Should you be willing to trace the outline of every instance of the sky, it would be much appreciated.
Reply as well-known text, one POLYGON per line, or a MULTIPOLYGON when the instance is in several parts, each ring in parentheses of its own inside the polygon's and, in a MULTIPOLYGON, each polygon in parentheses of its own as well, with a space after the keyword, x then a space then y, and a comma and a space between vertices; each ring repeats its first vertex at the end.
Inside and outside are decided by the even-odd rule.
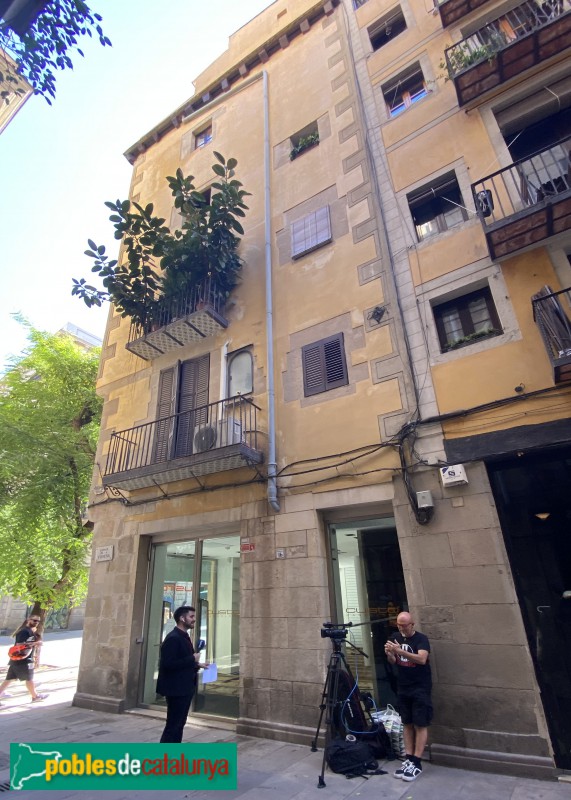
POLYGON ((111 258, 117 257, 118 249, 105 200, 127 199, 132 169, 122 153, 195 93, 192 82, 227 46, 228 36, 270 4, 270 0, 211 0, 207 3, 185 0, 88 0, 90 8, 103 16, 102 27, 114 46, 105 48, 85 36, 80 46, 86 56, 72 55, 75 69, 57 72, 56 97, 51 106, 40 96, 31 97, 0 136, 0 374, 27 345, 27 330, 12 317, 18 313, 40 330, 55 332, 70 322, 102 339, 109 307, 87 309, 82 300, 71 296, 72 278, 90 277, 91 259, 84 255, 88 238, 105 245, 111 258))

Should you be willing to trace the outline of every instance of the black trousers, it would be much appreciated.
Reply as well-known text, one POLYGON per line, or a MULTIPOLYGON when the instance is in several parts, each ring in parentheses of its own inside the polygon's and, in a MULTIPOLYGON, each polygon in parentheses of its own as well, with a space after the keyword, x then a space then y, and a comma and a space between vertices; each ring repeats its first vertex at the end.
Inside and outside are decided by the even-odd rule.
POLYGON ((181 696, 166 696, 167 712, 166 724, 160 740, 161 743, 178 743, 182 742, 183 731, 187 718, 193 696, 192 694, 181 696))

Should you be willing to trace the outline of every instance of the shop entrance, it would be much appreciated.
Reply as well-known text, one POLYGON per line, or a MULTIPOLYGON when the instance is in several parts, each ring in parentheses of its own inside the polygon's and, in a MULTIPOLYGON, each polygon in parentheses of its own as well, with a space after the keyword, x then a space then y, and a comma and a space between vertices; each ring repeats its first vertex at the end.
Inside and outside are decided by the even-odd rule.
POLYGON ((349 639, 368 654, 370 658, 364 659, 348 647, 347 658, 362 691, 371 691, 379 708, 390 703, 396 706, 396 677, 385 656, 384 645, 390 633, 396 629, 396 617, 400 611, 408 609, 404 579, 397 534, 394 517, 329 525, 332 572, 334 585, 334 610, 336 622, 367 623, 351 629, 349 639))
POLYGON ((154 544, 152 550, 152 572, 147 620, 148 624, 147 645, 145 654, 142 702, 148 705, 165 705, 164 699, 155 692, 160 645, 165 636, 174 626, 173 610, 182 605, 195 606, 197 615, 193 638, 195 646, 200 638, 206 641, 204 660, 217 664, 218 680, 204 685, 200 676, 192 710, 204 714, 237 718, 239 708, 239 589, 240 541, 237 535, 193 539, 179 542, 154 544))
POLYGON ((571 450, 567 450, 541 455, 524 455, 520 458, 489 464, 488 469, 513 573, 527 635, 552 741, 557 767, 571 770, 571 619, 571 450))

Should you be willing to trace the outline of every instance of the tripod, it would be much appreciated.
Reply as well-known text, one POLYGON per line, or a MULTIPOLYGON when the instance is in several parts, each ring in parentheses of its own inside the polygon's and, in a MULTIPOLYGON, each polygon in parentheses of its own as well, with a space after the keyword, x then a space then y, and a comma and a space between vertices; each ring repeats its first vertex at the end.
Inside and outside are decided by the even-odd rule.
POLYGON ((356 687, 356 682, 341 647, 343 641, 366 658, 368 657, 364 651, 347 640, 343 637, 332 637, 333 652, 330 657, 320 705, 320 713, 315 735, 311 745, 311 751, 316 752, 321 725, 325 714, 325 741, 321 772, 318 778, 318 789, 326 786, 324 779, 327 747, 333 737, 335 730, 343 732, 343 708, 349 700, 349 708, 352 716, 356 716, 357 706, 362 715, 358 690, 355 693, 354 701, 351 706, 352 689, 347 693, 346 697, 340 698, 340 689, 346 689, 350 687, 356 687))

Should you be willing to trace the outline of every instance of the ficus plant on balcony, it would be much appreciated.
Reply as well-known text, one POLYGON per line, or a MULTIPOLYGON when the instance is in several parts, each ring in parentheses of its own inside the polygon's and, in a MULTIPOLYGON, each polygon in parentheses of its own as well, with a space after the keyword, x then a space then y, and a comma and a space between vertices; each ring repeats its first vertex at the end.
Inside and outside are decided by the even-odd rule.
POLYGON ((109 260, 105 247, 88 239, 89 249, 84 252, 94 263, 91 270, 102 278, 103 290, 88 284, 85 278, 73 279, 72 295, 80 297, 88 307, 99 306, 105 301, 112 302, 119 313, 146 328, 161 316, 161 312, 172 299, 181 297, 210 278, 219 293, 226 298, 238 282, 242 261, 238 254, 239 238, 245 232, 238 218, 243 218, 247 209, 243 199, 250 194, 242 188, 242 183, 233 177, 237 159, 226 159, 219 153, 213 152, 217 162, 211 167, 217 179, 211 186, 210 200, 195 188, 193 176, 184 176, 181 169, 166 179, 182 219, 181 228, 172 232, 165 224, 165 219, 155 216, 152 202, 145 206, 129 201, 106 202, 106 206, 112 210, 110 219, 115 229, 115 238, 123 242, 124 252, 121 261, 109 260))

